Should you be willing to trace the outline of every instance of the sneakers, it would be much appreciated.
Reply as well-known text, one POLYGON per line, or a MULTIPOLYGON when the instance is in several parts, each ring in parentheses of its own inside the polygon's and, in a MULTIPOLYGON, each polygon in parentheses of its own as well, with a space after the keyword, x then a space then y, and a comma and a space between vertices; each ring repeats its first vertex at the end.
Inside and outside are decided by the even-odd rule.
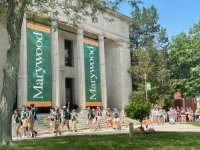
POLYGON ((35 131, 34 130, 35 136, 36 137, 38 133, 35 131))
POLYGON ((20 134, 20 141, 22 138, 22 134, 20 134))

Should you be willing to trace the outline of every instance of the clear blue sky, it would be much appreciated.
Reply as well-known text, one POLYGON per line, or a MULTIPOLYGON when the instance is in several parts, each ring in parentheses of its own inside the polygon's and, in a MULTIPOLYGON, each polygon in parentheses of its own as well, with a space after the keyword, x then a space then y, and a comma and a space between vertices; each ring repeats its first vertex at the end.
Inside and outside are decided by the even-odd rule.
MULTIPOLYGON (((154 5, 157 9, 157 11, 159 15, 159 24, 161 24, 161 26, 167 29, 167 34, 170 40, 171 38, 171 36, 178 34, 183 31, 187 32, 193 25, 194 23, 198 23, 198 22, 200 19, 200 0, 142 0, 143 2, 144 3, 140 5, 146 7, 151 7, 149 6, 154 5)), ((120 12, 130 17, 130 13, 132 10, 132 8, 127 4, 122 4, 120 8, 120 12)))

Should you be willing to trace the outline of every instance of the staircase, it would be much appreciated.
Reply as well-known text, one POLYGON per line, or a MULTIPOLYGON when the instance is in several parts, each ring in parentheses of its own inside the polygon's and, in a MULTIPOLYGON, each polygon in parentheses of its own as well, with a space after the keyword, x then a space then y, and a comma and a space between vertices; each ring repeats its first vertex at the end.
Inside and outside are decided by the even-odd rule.
MULTIPOLYGON (((45 134, 49 132, 49 126, 50 122, 48 119, 46 124, 43 123, 44 118, 46 118, 50 115, 48 114, 38 114, 37 116, 37 120, 35 122, 34 129, 40 134, 45 134)), ((77 130, 80 130, 89 129, 87 125, 86 126, 87 119, 86 121, 87 117, 87 114, 85 113, 78 113, 78 117, 79 123, 77 123, 77 130)), ((102 118, 101 116, 100 124, 101 128, 105 128, 106 126, 105 121, 104 123, 105 114, 103 114, 102 118)), ((138 122, 134 120, 132 120, 130 121, 134 123, 134 124, 138 124, 138 122)), ((72 123, 70 119, 70 128, 72 128, 72 123)), ((67 127, 64 127, 64 131, 68 130, 67 129, 67 127)), ((122 124, 120 125, 124 126, 126 125, 122 124)))

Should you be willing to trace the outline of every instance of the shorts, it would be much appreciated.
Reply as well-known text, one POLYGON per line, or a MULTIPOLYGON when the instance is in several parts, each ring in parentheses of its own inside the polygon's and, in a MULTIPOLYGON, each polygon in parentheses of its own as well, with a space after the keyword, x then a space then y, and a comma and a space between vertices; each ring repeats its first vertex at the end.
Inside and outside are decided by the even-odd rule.
POLYGON ((35 119, 33 118, 31 119, 30 120, 28 124, 28 127, 33 128, 34 127, 35 119))
POLYGON ((55 125, 59 125, 60 124, 60 120, 55 120, 55 125))
POLYGON ((94 123, 97 121, 96 117, 91 121, 94 123))
POLYGON ((97 116, 97 121, 100 121, 101 116, 97 116))
POLYGON ((27 119, 22 119, 22 125, 20 126, 25 127, 26 127, 27 123, 27 119))
POLYGON ((64 125, 69 126, 69 120, 65 119, 62 120, 62 125, 64 126, 66 126, 64 125))
POLYGON ((14 123, 14 130, 17 131, 20 129, 20 123, 14 123))
POLYGON ((54 121, 50 120, 50 125, 54 125, 54 121))
POLYGON ((107 119, 105 120, 111 121, 113 119, 111 117, 107 117, 107 119))
POLYGON ((118 123, 120 119, 118 118, 114 118, 114 121, 118 121, 118 123))

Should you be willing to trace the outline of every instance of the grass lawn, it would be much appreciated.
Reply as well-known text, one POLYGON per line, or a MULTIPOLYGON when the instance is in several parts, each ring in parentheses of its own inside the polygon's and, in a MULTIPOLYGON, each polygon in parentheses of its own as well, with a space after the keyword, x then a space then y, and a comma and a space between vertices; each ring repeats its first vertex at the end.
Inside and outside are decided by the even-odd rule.
POLYGON ((178 132, 180 133, 174 132, 159 132, 149 135, 135 135, 135 141, 132 143, 129 142, 129 134, 105 135, 96 135, 78 136, 80 135, 74 136, 69 136, 49 138, 42 139, 28 140, 18 141, 14 142, 16 146, 11 146, 1 147, 0 149, 5 150, 113 150, 168 150, 200 150, 200 133, 186 133, 178 132))
POLYGON ((187 122, 187 124, 190 124, 195 126, 199 126, 200 128, 200 122, 187 122))

